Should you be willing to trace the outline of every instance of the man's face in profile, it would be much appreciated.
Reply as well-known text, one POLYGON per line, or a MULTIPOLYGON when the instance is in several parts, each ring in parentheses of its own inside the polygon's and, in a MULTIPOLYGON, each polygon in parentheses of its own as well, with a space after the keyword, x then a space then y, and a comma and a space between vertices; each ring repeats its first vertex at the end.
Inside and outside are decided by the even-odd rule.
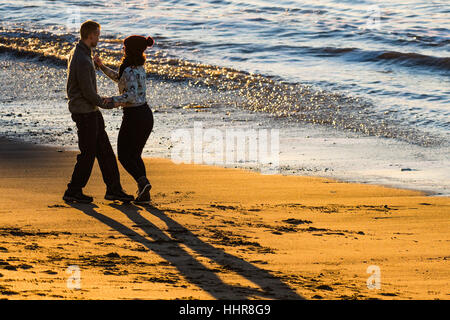
POLYGON ((99 39, 100 34, 100 30, 98 27, 97 30, 89 35, 89 40, 92 48, 95 48, 97 46, 99 39))

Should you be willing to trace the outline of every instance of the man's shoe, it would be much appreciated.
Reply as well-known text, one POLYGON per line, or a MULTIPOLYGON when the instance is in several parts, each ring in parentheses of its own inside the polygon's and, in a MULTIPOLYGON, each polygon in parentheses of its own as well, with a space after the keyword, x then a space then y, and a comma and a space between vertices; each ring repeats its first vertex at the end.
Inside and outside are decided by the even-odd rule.
POLYGON ((134 200, 134 197, 131 195, 126 194, 122 189, 116 191, 108 190, 105 195, 105 199, 108 200, 114 201, 116 200, 124 202, 130 202, 134 200))
POLYGON ((83 194, 82 191, 72 192, 68 190, 66 190, 64 194, 63 199, 64 201, 69 202, 88 203, 92 203, 93 201, 93 197, 89 196, 83 194))

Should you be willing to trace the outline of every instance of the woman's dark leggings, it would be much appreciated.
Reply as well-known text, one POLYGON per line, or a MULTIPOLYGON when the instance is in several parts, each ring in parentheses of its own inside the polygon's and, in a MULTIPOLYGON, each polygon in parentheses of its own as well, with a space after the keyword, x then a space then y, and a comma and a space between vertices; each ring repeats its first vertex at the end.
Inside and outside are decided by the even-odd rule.
POLYGON ((152 130, 154 121, 152 112, 150 108, 146 103, 144 105, 136 107, 124 107, 123 110, 124 113, 122 122, 118 137, 118 159, 127 172, 137 181, 141 177, 146 175, 146 169, 143 161, 141 157, 143 149, 152 130))

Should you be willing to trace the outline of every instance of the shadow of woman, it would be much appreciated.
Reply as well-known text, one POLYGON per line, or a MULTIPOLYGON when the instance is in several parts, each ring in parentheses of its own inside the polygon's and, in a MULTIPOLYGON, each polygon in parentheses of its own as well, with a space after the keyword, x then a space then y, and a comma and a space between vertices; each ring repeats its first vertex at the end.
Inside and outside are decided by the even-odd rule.
POLYGON ((202 241, 195 235, 155 207, 148 207, 146 210, 166 223, 169 229, 170 237, 155 225, 141 215, 142 208, 131 204, 110 204, 110 206, 122 212, 148 235, 149 239, 141 235, 124 225, 95 210, 98 206, 91 204, 87 205, 81 204, 69 204, 73 207, 96 219, 121 233, 134 241, 138 242, 170 263, 183 275, 188 282, 197 286, 207 292, 216 299, 246 299, 258 297, 281 299, 303 299, 295 291, 265 270, 259 268, 239 258, 224 252, 224 251, 202 241), (183 248, 180 244, 184 244, 200 254, 213 260, 229 269, 234 271, 260 286, 263 290, 247 287, 230 285, 223 282, 214 271, 205 266, 183 248))

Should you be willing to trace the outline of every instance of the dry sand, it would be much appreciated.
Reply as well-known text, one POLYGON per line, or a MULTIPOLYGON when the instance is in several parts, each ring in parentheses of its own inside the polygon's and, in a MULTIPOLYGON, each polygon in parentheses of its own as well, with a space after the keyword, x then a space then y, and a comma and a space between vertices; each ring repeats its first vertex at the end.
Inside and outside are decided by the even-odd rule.
MULTIPOLYGON (((153 207, 144 207, 110 202, 103 199, 105 189, 97 163, 85 192, 95 197, 95 205, 68 205, 61 198, 73 168, 76 153, 38 146, 0 140, 0 298, 13 299, 316 299, 450 299, 450 199, 446 197, 430 197, 416 191, 402 190, 370 185, 345 183, 321 178, 290 176, 267 176, 242 170, 199 165, 177 165, 166 159, 145 159, 152 184, 153 207), (370 265, 379 266, 381 273, 381 289, 368 289, 366 282, 370 275, 366 271, 370 265), (74 265, 80 268, 81 290, 69 289, 67 267, 74 265)), ((135 184, 121 167, 123 186, 129 192, 135 192, 135 184)))

